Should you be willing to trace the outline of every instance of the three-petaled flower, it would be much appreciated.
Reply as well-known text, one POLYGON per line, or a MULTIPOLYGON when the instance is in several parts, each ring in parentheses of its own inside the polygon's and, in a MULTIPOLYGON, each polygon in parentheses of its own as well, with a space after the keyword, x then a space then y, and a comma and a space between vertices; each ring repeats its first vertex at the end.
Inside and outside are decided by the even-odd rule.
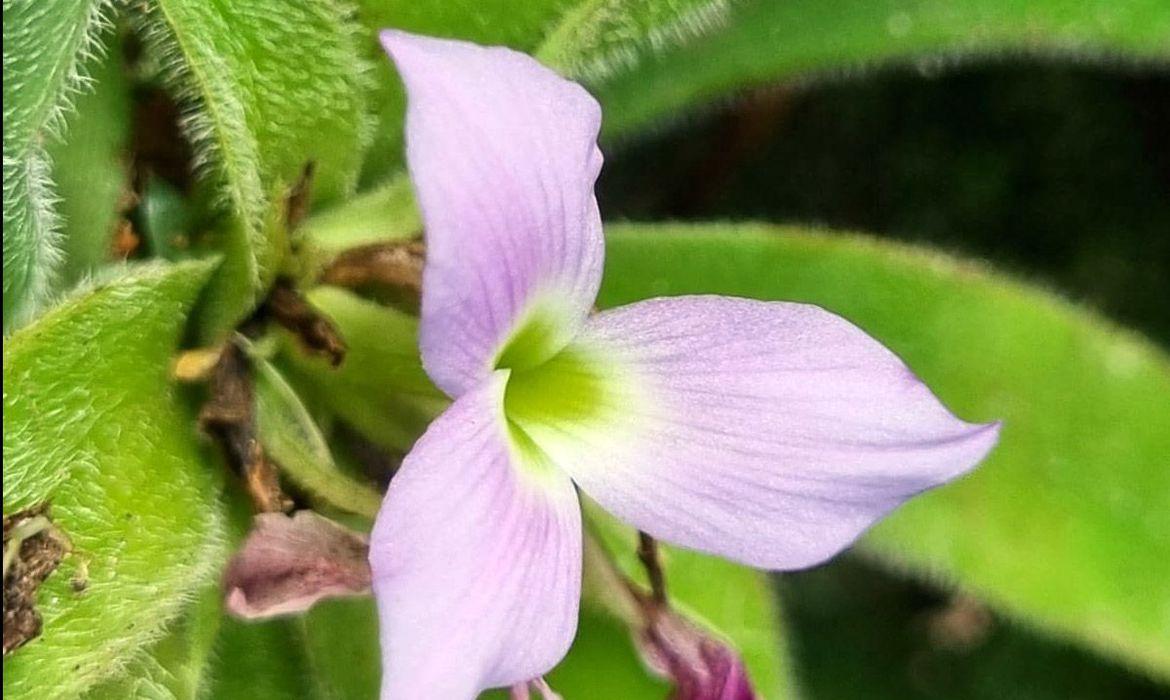
POLYGON ((590 315, 602 276, 604 239, 593 187, 603 160, 597 146, 601 109, 586 91, 515 51, 386 31, 381 38, 407 86, 407 159, 425 224, 427 258, 423 279, 420 346, 426 372, 455 401, 418 440, 391 483, 371 538, 372 583, 379 609, 386 698, 471 698, 485 688, 523 683, 551 669, 567 651, 576 629, 583 545, 577 486, 608 511, 657 538, 769 570, 809 567, 833 555, 906 499, 970 470, 996 443, 998 425, 970 425, 952 416, 896 356, 847 321, 811 305, 711 296, 660 298, 590 315))

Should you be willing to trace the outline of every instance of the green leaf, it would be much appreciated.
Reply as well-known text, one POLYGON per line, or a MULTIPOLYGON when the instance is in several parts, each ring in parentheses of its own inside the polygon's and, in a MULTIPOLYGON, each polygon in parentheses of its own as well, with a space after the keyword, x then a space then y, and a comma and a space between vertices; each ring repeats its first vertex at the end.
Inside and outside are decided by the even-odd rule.
POLYGON ((643 698, 659 700, 667 696, 667 684, 650 675, 639 659, 628 630, 614 618, 585 605, 581 610, 576 637, 566 657, 548 676, 549 684, 565 698, 618 698, 633 700, 643 698))
POLYGON ((645 57, 705 34, 725 23, 730 10, 731 0, 586 0, 564 14, 534 54, 543 62, 572 77, 597 81, 619 70, 633 68, 645 57))
MULTIPOLYGON (((670 689, 665 682, 651 676, 642 664, 633 645, 628 629, 613 617, 583 604, 575 638, 567 656, 546 676, 550 686, 565 699, 618 698, 625 700, 663 700, 670 689)), ((494 690, 481 694, 481 700, 507 700, 510 696, 506 690, 494 690)))
POLYGON ((752 86, 799 78, 822 76, 890 62, 918 62, 926 70, 936 71, 947 63, 938 57, 963 58, 1025 53, 1098 61, 1170 61, 1170 6, 1161 0, 1036 0, 1028 3, 1005 0, 844 0, 828 3, 817 0, 749 0, 735 4, 726 27, 692 42, 644 58, 636 68, 591 85, 603 106, 605 135, 612 137, 632 133, 658 119, 752 86))
POLYGON ((165 180, 156 176, 148 175, 143 186, 138 209, 137 223, 138 231, 146 241, 149 253, 153 257, 174 261, 186 259, 190 256, 190 238, 194 221, 192 205, 179 191, 165 180))
POLYGON ((226 617, 217 644, 208 697, 224 700, 263 698, 267 700, 345 700, 377 697, 381 670, 381 661, 377 630, 377 617, 372 597, 324 601, 302 616, 261 622, 245 622, 226 617))
POLYGON ((134 658, 141 647, 159 637, 194 592, 210 581, 224 553, 218 470, 210 466, 195 438, 194 418, 169 383, 168 367, 186 316, 211 269, 207 262, 172 266, 154 265, 131 268, 121 277, 75 297, 12 336, 4 346, 4 513, 48 501, 55 524, 72 543, 72 552, 40 588, 38 602, 44 621, 42 635, 4 660, 4 694, 15 698, 74 697, 134 658))
POLYGON ((117 679, 101 684, 85 695, 88 700, 121 700, 127 698, 158 700, 195 700, 200 697, 206 669, 221 621, 220 583, 216 581, 205 589, 182 616, 171 625, 166 634, 132 661, 117 679))
POLYGON ((407 450, 429 423, 448 403, 447 398, 432 384, 422 368, 418 347, 418 318, 358 297, 341 289, 320 286, 309 295, 309 301, 336 325, 348 347, 344 363, 338 368, 332 368, 319 359, 305 355, 293 341, 288 342, 282 357, 295 384, 318 402, 378 444, 393 450, 407 450))
POLYGON ((327 210, 306 220, 303 230, 305 237, 326 254, 334 254, 347 248, 413 238, 422 232, 421 215, 415 203, 411 182, 405 174, 399 174, 378 187, 351 199, 341 206, 327 210))
MULTIPOLYGON (((659 552, 671 604, 680 611, 727 637, 740 653, 748 669, 754 687, 763 697, 794 698, 797 692, 778 605, 767 574, 717 557, 660 544, 659 552)), ((637 556, 638 536, 636 531, 604 513, 596 504, 586 500, 585 509, 590 531, 597 535, 619 569, 630 578, 648 587, 645 569, 637 556)))
POLYGON ((257 697, 266 700, 325 700, 315 681, 315 674, 305 648, 298 619, 281 619, 263 622, 245 622, 226 616, 214 648, 212 668, 209 673, 209 690, 207 697, 223 700, 250 700, 257 697))
POLYGON ((3 9, 3 39, 5 50, 3 73, 3 189, 4 195, 3 218, 3 325, 5 334, 31 318, 52 289, 61 252, 49 172, 50 164, 42 142, 55 130, 60 129, 69 94, 81 87, 81 66, 94 50, 106 4, 101 0, 47 0, 43 2, 8 2, 3 9))
POLYGON ((373 597, 328 600, 316 605, 301 619, 305 647, 313 663, 319 686, 326 689, 326 697, 342 700, 378 697, 381 677, 381 657, 378 633, 378 619, 373 597))
POLYGON ((142 33, 164 67, 168 83, 189 112, 186 132, 207 172, 221 188, 231 221, 224 225, 222 247, 227 256, 211 293, 205 337, 222 333, 243 317, 270 283, 281 262, 284 241, 274 240, 282 231, 284 189, 298 180, 306 163, 314 162, 313 198, 320 204, 341 198, 354 190, 368 133, 364 102, 365 70, 350 23, 332 0, 267 0, 257 3, 206 2, 202 0, 158 0, 141 6, 142 33))
POLYGON ((104 49, 105 56, 92 71, 93 90, 79 96, 67 117, 64 139, 49 145, 52 173, 60 199, 58 209, 62 223, 64 258, 62 273, 64 283, 71 284, 109 262, 120 200, 129 187, 126 161, 130 123, 130 87, 122 63, 122 47, 117 41, 104 49))
POLYGON ((1170 677, 1170 587, 1170 471, 1165 468, 1170 448, 1170 360, 1151 344, 1051 295, 970 264, 959 264, 939 255, 858 237, 821 235, 797 229, 746 224, 693 226, 614 226, 609 229, 608 267, 600 301, 605 307, 653 296, 703 292, 811 302, 849 318, 897 352, 955 412, 969 420, 1003 419, 1002 441, 988 461, 969 477, 913 500, 884 523, 865 542, 865 552, 934 580, 952 581, 1008 613, 1050 633, 1063 635, 1160 676, 1170 677))
POLYGON ((255 373, 256 422, 258 436, 266 451, 280 466, 281 472, 313 497, 332 507, 363 516, 372 521, 378 512, 382 500, 380 494, 370 486, 359 482, 338 468, 319 429, 293 389, 270 363, 260 358, 253 358, 255 373))

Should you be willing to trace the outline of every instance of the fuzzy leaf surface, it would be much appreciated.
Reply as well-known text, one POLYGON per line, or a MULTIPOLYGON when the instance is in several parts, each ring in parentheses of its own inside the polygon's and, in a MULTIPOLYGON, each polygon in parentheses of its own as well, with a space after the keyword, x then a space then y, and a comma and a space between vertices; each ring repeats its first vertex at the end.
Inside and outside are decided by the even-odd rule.
POLYGON ((4 513, 48 502, 55 525, 72 542, 72 551, 38 590, 43 634, 4 660, 4 694, 14 698, 74 697, 132 661, 143 647, 158 638, 196 592, 211 580, 225 553, 218 470, 197 440, 194 414, 168 379, 169 364, 193 301, 207 279, 212 266, 204 262, 131 267, 120 277, 77 295, 9 338, 4 347, 4 513))

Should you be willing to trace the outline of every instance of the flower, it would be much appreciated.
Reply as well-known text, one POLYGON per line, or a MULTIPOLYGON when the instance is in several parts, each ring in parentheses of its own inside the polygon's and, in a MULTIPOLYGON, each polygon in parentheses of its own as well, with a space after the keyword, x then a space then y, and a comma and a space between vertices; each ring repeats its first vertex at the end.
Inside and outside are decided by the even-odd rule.
POLYGON ((803 569, 829 558, 909 497, 965 473, 985 456, 997 440, 998 425, 971 425, 953 417, 895 355, 848 322, 815 306, 714 296, 658 298, 591 315, 602 273, 604 241, 593 185, 601 167, 599 106, 585 90, 512 50, 386 31, 380 36, 405 83, 408 100, 406 135, 408 163, 425 224, 427 248, 421 307, 420 346, 424 367, 436 384, 455 400, 416 443, 392 481, 371 536, 370 560, 380 619, 384 698, 471 698, 484 688, 522 684, 558 664, 575 634, 581 577, 582 537, 577 486, 620 519, 660 539, 767 569, 803 569))

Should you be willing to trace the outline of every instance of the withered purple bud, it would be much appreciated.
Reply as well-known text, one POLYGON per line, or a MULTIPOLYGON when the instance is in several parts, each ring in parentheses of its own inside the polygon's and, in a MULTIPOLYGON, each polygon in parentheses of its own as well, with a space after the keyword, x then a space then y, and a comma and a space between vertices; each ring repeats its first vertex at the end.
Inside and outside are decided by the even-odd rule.
POLYGON ((756 696, 739 655, 727 644, 715 638, 666 605, 647 600, 642 606, 646 616, 646 627, 635 639, 644 659, 653 671, 671 680, 676 685, 670 700, 755 700, 756 696))
POLYGON ((255 516, 253 528, 243 545, 229 563, 224 579, 225 605, 230 614, 247 619, 257 619, 305 611, 322 598, 367 594, 371 584, 367 538, 311 511, 299 511, 291 517, 278 513, 265 513, 255 516))

